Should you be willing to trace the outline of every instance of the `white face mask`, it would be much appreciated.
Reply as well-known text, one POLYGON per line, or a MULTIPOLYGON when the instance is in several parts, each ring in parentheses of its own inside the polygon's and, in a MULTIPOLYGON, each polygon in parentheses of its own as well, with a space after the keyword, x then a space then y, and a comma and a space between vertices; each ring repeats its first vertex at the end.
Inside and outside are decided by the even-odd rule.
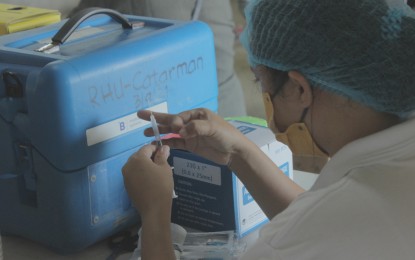
POLYGON ((281 133, 275 124, 274 119, 274 109, 271 96, 267 93, 263 93, 263 98, 267 120, 268 126, 275 134, 277 140, 287 145, 291 150, 293 154, 293 164, 294 169, 308 172, 319 173, 330 157, 318 147, 314 141, 307 127, 303 122, 295 123, 289 126, 285 132, 281 133))

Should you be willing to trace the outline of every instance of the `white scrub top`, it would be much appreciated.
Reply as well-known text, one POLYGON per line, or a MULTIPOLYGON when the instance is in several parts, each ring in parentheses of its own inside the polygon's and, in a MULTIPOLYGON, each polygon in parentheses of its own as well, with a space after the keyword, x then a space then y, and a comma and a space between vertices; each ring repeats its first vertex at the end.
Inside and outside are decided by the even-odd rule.
POLYGON ((368 260, 415 259, 415 120, 411 119, 403 123, 372 135, 355 141, 347 145, 336 154, 323 169, 313 187, 293 201, 287 209, 272 219, 260 232, 259 239, 247 252, 242 259, 247 260, 256 259, 301 260, 305 259, 332 260, 353 259, 368 260))

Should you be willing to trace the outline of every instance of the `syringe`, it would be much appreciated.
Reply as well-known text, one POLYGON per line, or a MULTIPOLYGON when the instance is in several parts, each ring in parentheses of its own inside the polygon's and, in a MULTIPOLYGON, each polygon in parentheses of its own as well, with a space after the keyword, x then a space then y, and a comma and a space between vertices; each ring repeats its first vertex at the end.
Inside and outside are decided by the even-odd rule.
MULTIPOLYGON (((151 111, 150 118, 151 123, 155 138, 156 141, 157 149, 160 149, 162 145, 162 143, 159 130, 158 127, 157 122, 152 112, 151 111)), ((172 198, 177 198, 177 196, 173 188, 173 191, 172 198)), ((171 168, 173 172, 174 167, 171 167, 171 168)))

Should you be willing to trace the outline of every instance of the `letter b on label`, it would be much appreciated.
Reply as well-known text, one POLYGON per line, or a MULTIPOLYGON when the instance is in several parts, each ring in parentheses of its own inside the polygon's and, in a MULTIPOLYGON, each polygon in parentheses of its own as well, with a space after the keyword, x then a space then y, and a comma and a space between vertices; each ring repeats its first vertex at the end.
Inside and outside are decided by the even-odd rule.
POLYGON ((125 128, 125 123, 123 122, 121 122, 119 123, 120 131, 124 131, 126 127, 125 128))

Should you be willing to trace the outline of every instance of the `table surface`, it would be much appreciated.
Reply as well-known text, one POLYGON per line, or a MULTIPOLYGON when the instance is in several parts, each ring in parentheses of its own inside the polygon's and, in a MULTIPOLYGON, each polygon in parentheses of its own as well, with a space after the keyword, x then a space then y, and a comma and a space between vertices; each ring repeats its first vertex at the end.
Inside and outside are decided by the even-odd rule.
MULTIPOLYGON (((23 260, 29 259, 56 260, 64 260, 68 259, 75 260, 83 260, 106 259, 111 254, 111 250, 108 246, 108 239, 99 242, 78 253, 67 255, 60 255, 52 251, 46 247, 36 242, 24 238, 13 236, 3 236, 0 241, 2 241, 3 255, 3 259, 2 258, 2 254, 0 249, 0 260, 23 260)), ((318 175, 299 171, 294 171, 294 181, 307 190, 313 185, 318 175)), ((248 246, 254 242, 257 236, 257 232, 254 232, 244 238, 248 246)), ((117 257, 117 260, 125 260, 130 258, 131 253, 127 253, 117 257)))

